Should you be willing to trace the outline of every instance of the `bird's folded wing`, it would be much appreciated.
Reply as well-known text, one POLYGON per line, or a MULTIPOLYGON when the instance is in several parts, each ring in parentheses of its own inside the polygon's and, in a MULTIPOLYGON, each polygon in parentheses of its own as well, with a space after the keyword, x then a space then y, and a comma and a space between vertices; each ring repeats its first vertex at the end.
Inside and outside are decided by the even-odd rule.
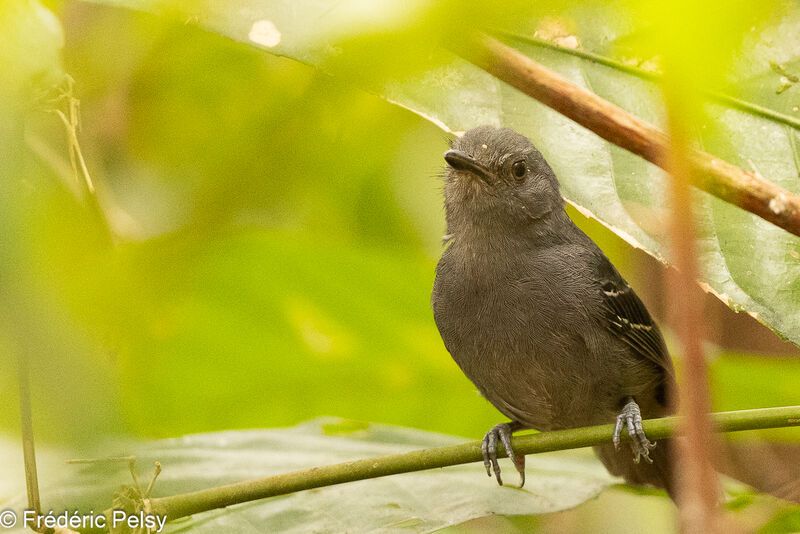
POLYGON ((670 375, 674 374, 673 367, 664 341, 660 332, 643 303, 630 286, 615 269, 604 255, 597 258, 598 289, 602 294, 605 313, 603 320, 605 326, 623 340, 637 352, 662 368, 670 375))

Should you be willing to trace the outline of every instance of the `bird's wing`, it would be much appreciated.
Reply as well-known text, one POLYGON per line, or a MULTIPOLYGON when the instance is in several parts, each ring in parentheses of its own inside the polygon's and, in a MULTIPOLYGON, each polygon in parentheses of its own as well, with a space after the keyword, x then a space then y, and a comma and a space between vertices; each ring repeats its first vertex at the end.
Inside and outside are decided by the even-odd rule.
POLYGON ((605 327, 611 331, 638 353, 665 370, 670 376, 674 376, 673 366, 661 333, 641 300, 604 255, 600 253, 596 258, 596 269, 598 286, 601 296, 605 313, 602 321, 605 327))

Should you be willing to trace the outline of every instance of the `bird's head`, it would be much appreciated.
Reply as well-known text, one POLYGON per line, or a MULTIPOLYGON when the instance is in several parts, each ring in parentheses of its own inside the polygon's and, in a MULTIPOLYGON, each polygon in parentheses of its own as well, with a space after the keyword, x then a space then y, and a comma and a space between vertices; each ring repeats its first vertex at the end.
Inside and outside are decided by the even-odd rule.
POLYGON ((446 161, 444 194, 448 226, 451 232, 463 224, 486 228, 505 228, 514 229, 548 217, 551 212, 562 210, 563 205, 558 182, 552 170, 541 154, 526 137, 510 129, 480 126, 470 130, 451 144, 451 149, 443 153, 446 161))

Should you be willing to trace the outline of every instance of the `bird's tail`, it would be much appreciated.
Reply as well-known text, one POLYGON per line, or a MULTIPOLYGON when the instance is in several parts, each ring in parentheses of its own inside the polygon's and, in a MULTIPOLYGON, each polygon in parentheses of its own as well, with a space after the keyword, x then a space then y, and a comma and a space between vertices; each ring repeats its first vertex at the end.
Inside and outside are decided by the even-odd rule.
POLYGON ((722 473, 750 485, 759 491, 796 503, 800 503, 800 464, 796 461, 800 456, 800 445, 793 443, 743 442, 728 442, 723 444, 719 468, 722 473))
MULTIPOLYGON (((726 443, 722 448, 722 456, 719 468, 722 473, 750 485, 759 491, 796 503, 800 503, 800 468, 794 460, 800 453, 800 446, 793 444, 774 444, 726 443)), ((675 440, 665 439, 657 441, 657 446, 649 453, 654 463, 650 464, 643 460, 637 464, 633 462, 633 454, 624 442, 617 451, 611 443, 595 447, 595 452, 611 474, 622 477, 629 483, 639 485, 650 485, 665 489, 673 500, 675 500, 675 473, 672 467, 672 457, 675 440)))
POLYGON ((650 485, 665 489, 672 499, 675 500, 674 471, 672 467, 672 440, 665 439, 657 441, 657 446, 650 451, 651 463, 643 459, 638 463, 634 463, 632 451, 626 443, 622 443, 618 450, 610 443, 594 447, 595 452, 611 474, 622 477, 629 483, 636 485, 650 485))

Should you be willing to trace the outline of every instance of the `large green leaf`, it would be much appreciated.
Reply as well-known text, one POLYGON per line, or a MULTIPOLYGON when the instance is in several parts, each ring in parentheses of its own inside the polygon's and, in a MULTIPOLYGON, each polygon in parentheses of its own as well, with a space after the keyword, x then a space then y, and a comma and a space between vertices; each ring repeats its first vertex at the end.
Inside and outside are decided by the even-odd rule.
MULTIPOLYGON (((426 532, 491 514, 541 514, 571 508, 597 495, 603 489, 616 481, 588 456, 565 453, 531 456, 528 460, 528 480, 524 489, 498 486, 486 476, 482 465, 476 464, 367 480, 274 498, 196 516, 168 527, 167 532, 366 532, 385 531, 426 532)), ((167 496, 244 480, 338 462, 461 443, 464 439, 409 429, 335 419, 320 419, 285 429, 213 433, 125 446, 113 445, 104 447, 103 454, 136 454, 140 480, 148 481, 153 461, 160 461, 164 469, 156 484, 155 496, 167 496)), ((62 481, 44 486, 45 506, 58 512, 62 510, 98 511, 109 507, 112 493, 122 484, 131 484, 126 462, 61 467, 62 481)), ((5 498, 0 485, 0 508, 22 509, 25 503, 19 498, 5 498)), ((13 473, 5 461, 0 466, 0 480, 13 473)))
MULTIPOLYGON (((664 175, 661 170, 605 141, 444 50, 408 44, 439 37, 431 27, 455 17, 443 18, 441 12, 419 2, 405 12, 382 4, 380 24, 376 26, 360 2, 265 0, 170 2, 151 0, 100 0, 105 3, 172 15, 233 39, 302 61, 348 78, 429 119, 447 131, 455 132, 486 123, 512 127, 529 136, 547 157, 560 179, 564 196, 582 211, 599 219, 632 244, 663 260, 666 256, 664 175), (396 70, 380 68, 382 58, 396 70)), ((800 342, 800 313, 796 312, 800 291, 800 240, 754 216, 704 194, 699 194, 701 284, 737 311, 746 311, 794 343, 800 342)), ((744 168, 754 167, 767 178, 795 193, 800 193, 800 131, 781 120, 711 103, 707 108, 710 123, 698 125, 698 139, 710 152, 744 168)), ((727 74, 738 97, 797 119, 797 84, 776 94, 781 81, 778 65, 791 74, 800 62, 800 13, 794 3, 786 3, 769 22, 755 22, 742 47, 741 56, 727 74)), ((662 104, 658 87, 651 81, 560 51, 512 41, 523 52, 640 117, 662 126, 662 104)), ((632 45, 645 30, 621 1, 600 7, 576 7, 556 18, 578 31, 569 40, 600 54, 642 54, 632 45)), ((524 12, 515 17, 534 30, 538 19, 524 12)), ((488 24, 503 24, 498 19, 486 18, 488 24)), ((639 63, 651 58, 638 56, 639 63)))

